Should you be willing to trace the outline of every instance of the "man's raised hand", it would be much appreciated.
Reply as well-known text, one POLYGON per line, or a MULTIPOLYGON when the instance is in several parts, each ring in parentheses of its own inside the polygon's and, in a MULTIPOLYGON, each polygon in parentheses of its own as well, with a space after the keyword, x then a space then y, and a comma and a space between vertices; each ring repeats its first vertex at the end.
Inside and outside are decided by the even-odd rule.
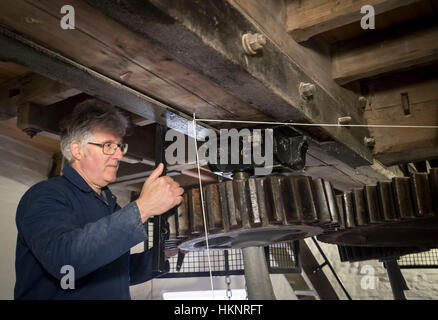
POLYGON ((180 204, 182 201, 182 194, 184 193, 184 189, 180 187, 178 183, 168 176, 161 176, 164 166, 161 162, 159 165, 152 173, 145 182, 143 186, 139 197, 136 201, 138 207, 140 211, 142 222, 144 223, 149 217, 162 214, 166 212, 175 206, 180 204))

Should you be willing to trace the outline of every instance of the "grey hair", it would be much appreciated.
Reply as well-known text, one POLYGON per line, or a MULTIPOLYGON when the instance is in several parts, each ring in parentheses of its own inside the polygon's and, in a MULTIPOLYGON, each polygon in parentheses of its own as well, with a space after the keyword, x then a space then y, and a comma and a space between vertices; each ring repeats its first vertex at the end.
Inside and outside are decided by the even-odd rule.
POLYGON ((74 109, 70 116, 66 117, 61 124, 61 151, 63 155, 69 163, 73 163, 74 159, 70 149, 70 144, 74 141, 80 142, 83 150, 87 152, 86 145, 93 140, 93 133, 97 130, 107 131, 122 137, 126 134, 126 130, 128 126, 128 119, 121 112, 111 105, 96 99, 90 99, 78 104, 74 109))

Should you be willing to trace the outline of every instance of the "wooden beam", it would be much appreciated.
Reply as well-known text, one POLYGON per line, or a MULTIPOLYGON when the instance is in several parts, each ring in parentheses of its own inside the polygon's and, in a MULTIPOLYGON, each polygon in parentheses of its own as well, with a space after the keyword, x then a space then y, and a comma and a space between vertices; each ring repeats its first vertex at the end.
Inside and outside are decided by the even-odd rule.
POLYGON ((321 300, 339 300, 339 298, 330 282, 324 272, 314 255, 304 240, 299 240, 300 250, 300 256, 302 268, 309 279, 321 300))
MULTIPOLYGON (((364 114, 367 119, 368 123, 379 124, 406 125, 438 125, 438 81, 438 66, 437 64, 403 73, 397 76, 385 77, 364 83, 365 90, 369 92, 367 98, 369 102, 364 114)), ((438 154, 438 129, 432 129, 375 128, 369 129, 376 142, 374 149, 375 157, 385 165, 414 162, 436 158, 438 154)))
POLYGON ((248 118, 267 119, 262 114, 250 106, 235 98, 225 92, 211 82, 177 62, 147 40, 130 31, 80 0, 73 0, 68 3, 75 8, 76 29, 65 31, 59 27, 61 17, 60 8, 66 3, 61 0, 30 0, 12 4, 7 0, 0 4, 2 13, 0 20, 5 25, 36 40, 82 64, 143 92, 151 95, 168 104, 175 106, 191 115, 196 111, 197 117, 212 118, 231 118, 240 116, 248 118))
POLYGON ((5 61, 0 61, 0 84, 12 80, 12 79, 21 77, 30 72, 28 69, 24 67, 11 62, 5 61))
POLYGON ((380 14, 376 14, 375 19, 375 29, 363 29, 358 21, 327 31, 321 34, 321 37, 331 45, 337 42, 344 41, 369 33, 379 32, 379 31, 393 26, 398 25, 433 14, 435 13, 433 1, 435 1, 438 5, 438 0, 420 0, 409 5, 403 6, 380 14))
POLYGON ((40 135, 35 136, 32 138, 16 126, 17 120, 16 117, 4 121, 0 121, 0 135, 6 136, 25 144, 46 152, 47 153, 52 154, 56 153, 60 151, 60 145, 59 141, 51 137, 40 135))
POLYGON ((41 105, 49 105, 63 100, 80 93, 80 91, 76 89, 68 87, 56 81, 50 79, 38 74, 32 73, 21 77, 17 78, 0 85, 0 120, 4 120, 17 116, 17 106, 26 103, 33 103, 41 105))
POLYGON ((374 7, 376 15, 404 6, 420 1, 421 0, 361 0, 357 1, 349 0, 332 1, 322 0, 313 0, 299 1, 294 0, 288 1, 287 12, 286 29, 296 42, 306 41, 313 36, 355 22, 359 22, 364 15, 361 12, 361 8, 366 5, 370 5, 374 7))
POLYGON ((432 62, 438 60, 438 27, 436 24, 436 15, 429 19, 425 19, 406 24, 401 27, 394 27, 375 33, 363 36, 343 42, 337 43, 333 45, 332 68, 333 79, 340 84, 345 84, 352 81, 383 75, 390 72, 403 70, 419 65, 432 62))
MULTIPOLYGON (((357 103, 352 98, 351 103, 342 103, 343 98, 327 91, 325 84, 321 85, 322 79, 326 79, 324 75, 317 76, 315 70, 324 70, 324 68, 314 68, 311 73, 295 60, 295 51, 286 51, 269 38, 261 53, 253 57, 245 55, 242 46, 242 35, 247 32, 262 32, 253 19, 249 18, 235 5, 235 1, 217 0, 206 2, 153 0, 136 5, 131 3, 126 6, 117 1, 107 5, 92 0, 88 1, 109 16, 150 38, 158 45, 180 61, 211 79, 234 95, 252 105, 263 113, 276 120, 293 119, 300 121, 314 122, 321 121, 336 123, 339 116, 350 113, 355 123, 360 123, 364 120, 354 107, 357 103), (299 91, 300 81, 314 83, 315 87, 314 101, 304 101, 299 91), (215 24, 211 23, 211 17, 216 17, 215 24), (195 51, 197 59, 192 58, 195 51), (141 25, 133 22, 142 21, 141 25)), ((363 145, 363 137, 367 134, 367 130, 343 130, 343 128, 313 128, 314 134, 327 140, 333 138, 340 140, 342 144, 365 159, 365 163, 371 163, 369 150, 363 145)), ((301 61, 305 61, 304 53, 300 51, 301 61)), ((283 28, 283 33, 287 35, 283 28)))

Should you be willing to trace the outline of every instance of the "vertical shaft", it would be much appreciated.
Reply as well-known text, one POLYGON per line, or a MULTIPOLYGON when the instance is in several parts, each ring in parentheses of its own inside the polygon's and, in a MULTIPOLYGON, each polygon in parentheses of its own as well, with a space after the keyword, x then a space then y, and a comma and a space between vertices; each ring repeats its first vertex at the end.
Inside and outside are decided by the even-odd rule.
POLYGON ((263 247, 248 247, 242 249, 243 255, 245 277, 249 300, 275 300, 275 296, 269 274, 263 247))

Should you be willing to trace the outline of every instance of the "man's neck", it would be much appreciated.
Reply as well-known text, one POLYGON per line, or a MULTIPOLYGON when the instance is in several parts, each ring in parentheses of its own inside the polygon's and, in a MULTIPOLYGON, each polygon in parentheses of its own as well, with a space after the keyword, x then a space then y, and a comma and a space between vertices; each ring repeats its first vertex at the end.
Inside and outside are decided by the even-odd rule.
POLYGON ((87 177, 85 173, 81 170, 80 166, 75 162, 74 161, 71 165, 71 167, 77 171, 78 173, 86 182, 98 195, 101 195, 102 193, 102 187, 92 183, 87 177))

